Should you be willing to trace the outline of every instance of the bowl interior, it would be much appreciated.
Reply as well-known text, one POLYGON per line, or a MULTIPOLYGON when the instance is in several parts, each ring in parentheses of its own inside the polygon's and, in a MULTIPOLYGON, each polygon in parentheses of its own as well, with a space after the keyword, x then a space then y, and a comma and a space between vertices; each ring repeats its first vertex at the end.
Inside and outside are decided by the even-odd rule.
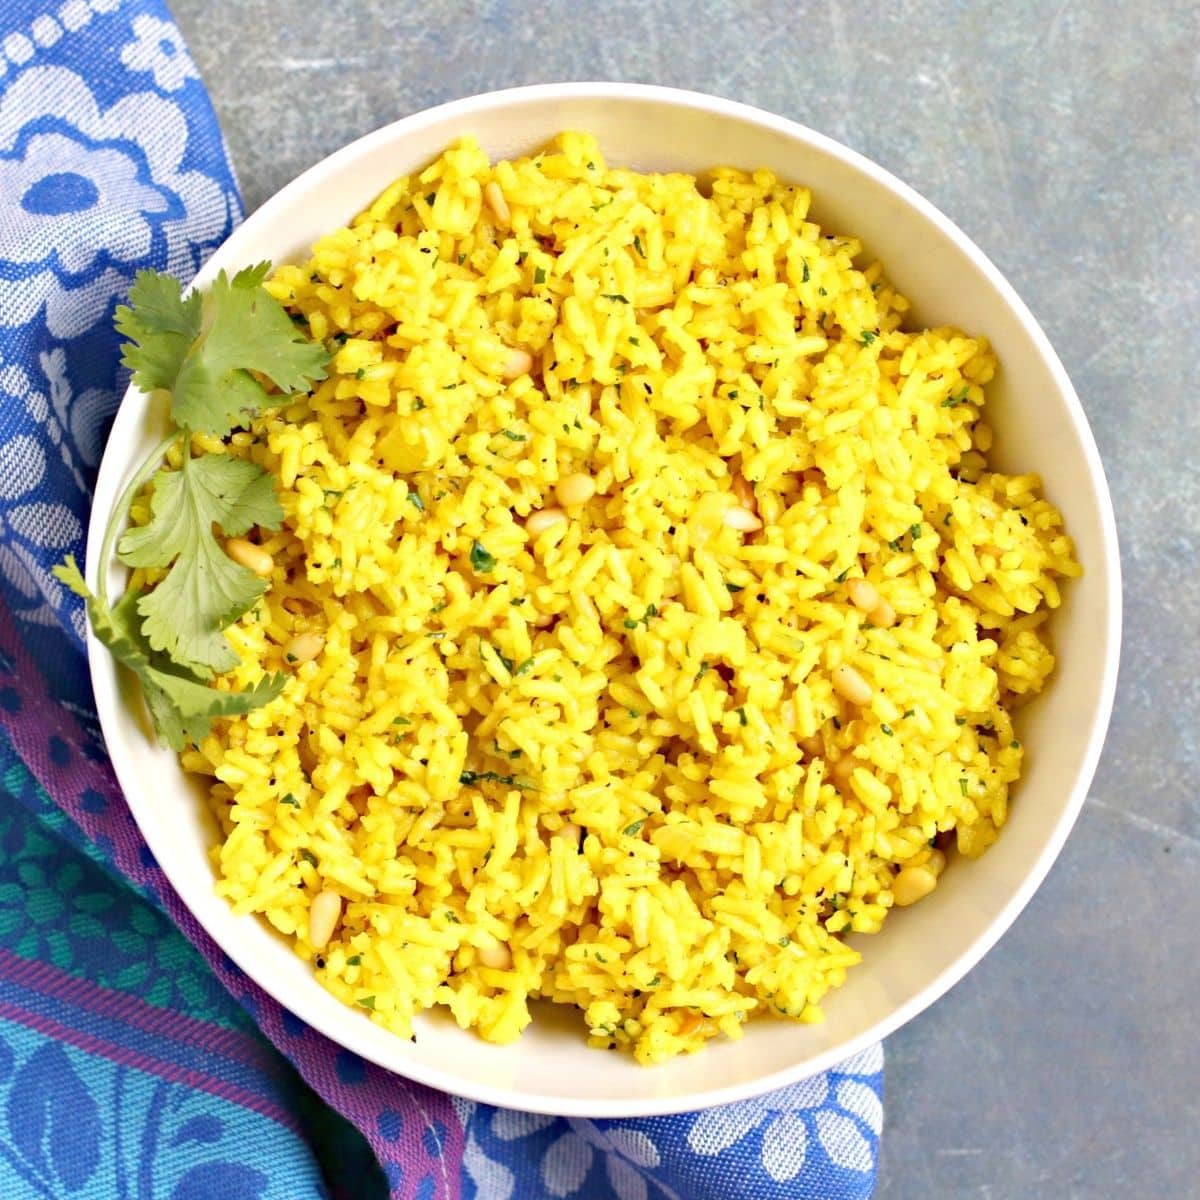
MULTIPOLYGON (((1091 434, 1061 366, 1027 311, 984 257, 932 207, 866 160, 796 125, 723 101, 660 89, 607 85, 554 85, 474 98, 406 119, 361 140, 314 168, 267 203, 216 254, 199 278, 266 258, 279 262, 300 257, 317 237, 344 223, 398 175, 422 167, 458 135, 471 132, 494 158, 531 152, 564 128, 594 131, 610 164, 696 173, 717 165, 764 167, 813 189, 815 217, 832 231, 856 234, 914 304, 913 321, 954 324, 992 339, 1003 367, 989 393, 999 464, 1042 473, 1049 498, 1063 511, 1087 575, 1070 589, 1052 627, 1060 666, 1046 695, 1020 715, 1028 762, 1004 834, 980 861, 954 865, 929 901, 891 916, 882 934, 857 939, 866 959, 825 1003, 826 1022, 810 1027, 764 1019, 751 1023, 741 1043, 711 1043, 704 1052, 651 1070, 586 1047, 576 1013, 545 1006, 518 1045, 491 1047, 437 1014, 421 1020, 415 1044, 394 1037, 330 997, 284 943, 255 918, 235 918, 215 894, 207 852, 214 836, 195 787, 170 753, 154 745, 130 684, 118 675, 108 654, 93 646, 92 667, 99 713, 113 761, 135 817, 164 871, 204 927, 249 975, 304 1020, 365 1057, 402 1074, 477 1099, 536 1111, 597 1116, 679 1111, 755 1093, 830 1066, 908 1020, 960 978, 1006 928, 1043 878, 1075 818, 1096 762, 1111 701, 1117 652, 1119 589, 1111 509, 1091 434)), ((155 442, 155 420, 141 395, 131 391, 120 410, 101 470, 89 547, 94 557, 104 520, 123 484, 155 442)))

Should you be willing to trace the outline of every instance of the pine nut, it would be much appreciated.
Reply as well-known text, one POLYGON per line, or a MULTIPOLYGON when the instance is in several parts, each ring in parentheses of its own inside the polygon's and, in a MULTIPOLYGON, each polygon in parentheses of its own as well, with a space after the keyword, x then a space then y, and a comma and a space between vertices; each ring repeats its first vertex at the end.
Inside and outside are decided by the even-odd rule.
POLYGON ((571 507, 584 504, 596 494, 596 485, 592 477, 584 473, 572 473, 559 480, 555 489, 558 500, 565 507, 571 507))
POLYGON ((763 526, 762 522, 754 513, 743 507, 737 505, 726 510, 722 518, 725 525, 739 532, 746 533, 751 533, 761 530, 763 526))
POLYGON ((873 695, 873 690, 868 682, 854 668, 842 663, 832 671, 831 678, 832 686, 839 695, 850 703, 860 706, 870 703, 873 695))
POLYGON ((311 661, 318 656, 324 647, 325 641, 324 636, 309 632, 300 634, 290 639, 284 646, 284 658, 289 665, 299 666, 311 661))
POLYGON ((314 897, 311 905, 309 919, 309 940, 314 949, 320 950, 325 947, 331 938, 340 919, 342 911, 342 898, 338 893, 330 890, 323 890, 314 897))
POLYGON ((243 538, 229 538, 225 544, 225 551, 233 561, 247 568, 260 578, 267 578, 272 574, 274 567, 273 557, 259 546, 243 538))
POLYGON ((527 373, 531 370, 533 362, 532 356, 526 351, 518 349, 511 349, 502 371, 503 378, 507 380, 513 380, 527 373))
POLYGON ((925 867, 908 867, 899 872, 893 882, 892 889, 894 905, 904 907, 914 904, 928 895, 936 888, 938 880, 934 872, 925 867))
POLYGON ((562 509, 555 507, 550 507, 532 513, 526 520, 525 525, 527 532, 532 536, 538 536, 558 523, 568 521, 567 515, 562 509))
POLYGON ((734 474, 732 482, 732 491, 740 506, 752 512, 756 512, 757 508, 756 496, 752 484, 740 474, 734 474))
POLYGON ((551 836, 569 841, 578 846, 581 838, 582 831, 580 827, 573 822, 567 821, 551 836))
POLYGON ((483 194, 485 202, 496 218, 502 225, 508 225, 511 220, 511 213, 505 197, 498 183, 491 180, 483 189, 483 194))
POLYGON ((511 968, 513 960, 510 947, 494 939, 490 945, 477 949, 477 960, 481 967, 503 970, 507 970, 511 968))
POLYGON ((869 613, 879 605, 881 598, 876 588, 867 579, 857 579, 848 580, 845 586, 848 594, 853 605, 864 612, 869 613))
POLYGON ((891 604, 886 600, 881 598, 878 604, 871 611, 868 616, 870 623, 879 628, 889 628, 896 623, 897 615, 891 604))

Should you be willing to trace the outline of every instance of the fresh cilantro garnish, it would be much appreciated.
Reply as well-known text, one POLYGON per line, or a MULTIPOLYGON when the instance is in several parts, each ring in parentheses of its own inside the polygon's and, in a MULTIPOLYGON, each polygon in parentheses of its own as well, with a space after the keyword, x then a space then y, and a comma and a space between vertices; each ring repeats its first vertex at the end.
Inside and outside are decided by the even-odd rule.
POLYGON ((263 263, 230 277, 222 272, 207 292, 183 295, 179 281, 152 271, 139 272, 129 294, 131 305, 118 308, 114 323, 126 340, 122 362, 132 370, 134 383, 145 392, 167 392, 174 429, 138 470, 111 514, 100 552, 100 578, 106 577, 118 535, 134 499, 151 483, 150 519, 144 526, 128 530, 120 540, 117 558, 127 566, 167 572, 153 589, 127 593, 113 606, 104 591, 93 595, 72 557, 54 570, 60 581, 83 598, 94 634, 118 660, 137 675, 159 739, 178 750, 207 736, 213 720, 249 711, 281 693, 284 676, 267 677, 243 693, 211 688, 207 681, 237 665, 238 659, 222 630, 256 604, 268 583, 229 556, 218 537, 240 537, 253 527, 278 528, 284 514, 274 494, 274 479, 254 463, 221 453, 193 455, 192 434, 225 437, 272 401, 263 379, 284 393, 304 389, 323 377, 330 357, 324 346, 310 342, 282 306, 261 286, 271 264, 263 263), (162 466, 164 456, 175 447, 181 452, 179 470, 162 466))
POLYGON ((117 330, 127 339, 121 361, 133 371, 133 382, 145 392, 166 388, 171 394, 171 416, 182 429, 224 436, 244 423, 267 402, 268 393, 251 371, 267 377, 282 393, 300 390, 324 376, 329 357, 324 348, 309 341, 295 326, 284 309, 261 285, 271 266, 265 262, 239 272, 231 279, 222 271, 207 293, 193 292, 184 300, 178 280, 150 271, 139 272, 130 291, 131 306, 119 306, 114 317, 117 330))
POLYGON ((253 463, 216 453, 195 458, 185 455, 180 471, 162 469, 155 475, 149 523, 124 533, 117 550, 121 561, 132 568, 170 568, 165 578, 137 602, 143 619, 142 630, 154 650, 165 651, 175 662, 205 677, 226 672, 238 664, 238 659, 221 630, 250 608, 266 590, 267 582, 231 559, 213 532, 215 527, 229 537, 242 535, 255 525, 275 530, 284 516, 274 493, 274 479, 253 463))

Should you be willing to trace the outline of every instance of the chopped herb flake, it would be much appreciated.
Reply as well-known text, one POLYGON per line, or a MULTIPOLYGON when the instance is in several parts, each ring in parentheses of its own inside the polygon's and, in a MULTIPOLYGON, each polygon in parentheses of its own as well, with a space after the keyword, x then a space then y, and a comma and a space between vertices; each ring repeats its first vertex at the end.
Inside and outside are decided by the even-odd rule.
POLYGON ((626 827, 623 832, 625 836, 637 836, 640 832, 644 824, 644 820, 638 820, 626 827))
POLYGON ((968 782, 966 778, 959 777, 959 785, 962 796, 966 797, 968 794, 968 782))
POLYGON ((478 573, 488 573, 494 570, 496 563, 495 557, 478 541, 473 541, 470 552, 470 560, 472 568, 478 573))
POLYGON ((546 270, 540 266, 535 269, 534 281, 537 286, 545 283, 547 277, 546 270))

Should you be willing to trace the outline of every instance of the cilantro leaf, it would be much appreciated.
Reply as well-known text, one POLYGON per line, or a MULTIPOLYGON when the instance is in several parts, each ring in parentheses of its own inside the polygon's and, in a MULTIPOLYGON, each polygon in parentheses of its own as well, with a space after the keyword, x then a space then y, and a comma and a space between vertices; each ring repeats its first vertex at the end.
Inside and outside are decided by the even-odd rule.
POLYGON ((255 524, 276 529, 284 516, 274 494, 274 479, 252 463, 218 453, 185 459, 180 471, 162 469, 155 475, 149 523, 126 532, 119 544, 119 559, 130 567, 170 568, 165 578, 137 602, 144 620, 142 630, 154 650, 166 652, 174 661, 201 676, 224 673, 237 665, 237 658, 221 631, 256 602, 265 590, 267 582, 232 560, 213 533, 214 525, 230 537, 243 533, 255 524))
POLYGON ((130 291, 131 306, 118 309, 115 325, 127 340, 122 361, 134 370, 134 380, 143 390, 166 389, 172 393, 172 418, 181 427, 223 437, 266 404, 268 393, 251 372, 262 374, 284 393, 299 390, 324 377, 329 355, 324 347, 309 341, 280 305, 261 285, 270 266, 265 262, 239 272, 231 279, 222 271, 208 291, 183 297, 178 280, 142 271, 130 291))
POLYGON ((213 719, 243 713, 267 703, 280 694, 287 679, 283 674, 265 678, 246 692, 221 691, 208 686, 152 649, 139 627, 137 609, 142 593, 128 591, 113 609, 90 592, 73 557, 68 555, 63 564, 53 570, 61 582, 83 598, 94 635, 118 660, 137 675, 159 739, 178 752, 190 741, 198 742, 208 735, 213 719))
POLYGON ((130 306, 118 306, 114 318, 115 328, 126 338, 121 361, 133 371, 133 381, 145 392, 172 386, 194 341, 200 334, 202 322, 202 297, 197 291, 184 299, 178 279, 149 270, 138 271, 129 293, 130 306))

